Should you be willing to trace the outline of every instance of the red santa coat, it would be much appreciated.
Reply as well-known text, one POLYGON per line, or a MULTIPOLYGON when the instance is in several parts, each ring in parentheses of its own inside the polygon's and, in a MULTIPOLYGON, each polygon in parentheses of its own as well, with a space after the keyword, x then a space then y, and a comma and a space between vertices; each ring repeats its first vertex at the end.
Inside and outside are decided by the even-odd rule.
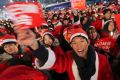
POLYGON ((29 67, 22 65, 17 65, 19 66, 14 66, 10 67, 0 74, 0 79, 3 80, 48 80, 47 76, 46 76, 40 72, 30 67, 29 67))
MULTIPOLYGON (((71 51, 66 54, 65 56, 59 57, 58 56, 57 60, 53 60, 54 56, 52 50, 51 53, 48 58, 48 61, 46 62, 44 66, 40 67, 39 66, 39 61, 37 58, 35 63, 36 65, 39 69, 44 69, 51 68, 57 72, 60 73, 67 71, 69 78, 69 80, 81 80, 81 78, 80 78, 76 63, 75 62, 72 57, 71 51), (52 64, 54 65, 51 65, 52 64)), ((96 59, 95 64, 96 70, 95 74, 91 77, 91 80, 114 80, 112 79, 112 75, 111 71, 110 66, 106 57, 100 54, 97 54, 96 52, 96 59)))
MULTIPOLYGON (((0 63, 0 73, 1 73, 12 65, 9 64, 10 61, 9 60, 1 63, 0 63)), ((30 63, 34 67, 35 65, 34 65, 34 60, 35 59, 34 56, 32 56, 32 54, 28 48, 25 48, 25 51, 26 53, 25 54, 27 54, 27 56, 29 55, 31 59, 32 58, 31 62, 32 61, 32 63, 30 63), (28 53, 27 52, 28 52, 28 53)), ((18 55, 14 55, 14 58, 18 58, 19 59, 24 57, 24 54, 18 54, 18 55)), ((26 59, 27 57, 25 57, 26 59)), ((25 56, 26 56, 26 55, 25 56)))
POLYGON ((9 67, 8 62, 7 60, 6 62, 0 63, 0 73, 1 73, 6 69, 9 67))
POLYGON ((101 31, 104 25, 104 20, 101 20, 99 19, 91 23, 92 26, 96 26, 95 27, 97 31, 101 31))
POLYGON ((58 45, 59 46, 55 46, 52 50, 55 52, 56 56, 64 55, 64 52, 60 46, 58 45))

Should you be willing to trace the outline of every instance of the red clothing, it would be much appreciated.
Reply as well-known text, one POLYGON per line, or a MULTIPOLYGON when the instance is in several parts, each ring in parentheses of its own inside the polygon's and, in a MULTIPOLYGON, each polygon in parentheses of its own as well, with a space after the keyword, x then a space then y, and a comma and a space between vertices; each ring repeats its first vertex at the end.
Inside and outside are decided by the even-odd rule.
MULTIPOLYGON (((80 80, 80 78, 76 64, 72 57, 71 52, 69 52, 65 55, 67 56, 61 57, 59 57, 56 61, 55 65, 53 67, 54 70, 60 73, 61 73, 67 70, 68 76, 69 76, 69 80, 80 80)), ((91 77, 91 80, 112 80, 112 75, 111 71, 110 66, 106 57, 100 54, 97 54, 96 52, 96 62, 95 60, 96 64, 95 67, 96 65, 96 70, 95 74, 91 77)))
POLYGON ((94 25, 97 31, 101 31, 103 27, 104 23, 104 21, 99 19, 97 20, 91 23, 93 24, 91 24, 93 27, 94 25))
POLYGON ((95 47, 99 49, 101 49, 105 51, 106 52, 110 52, 114 49, 116 41, 117 40, 110 36, 102 38, 101 38, 95 41, 94 46, 95 47))
POLYGON ((6 69, 9 67, 7 60, 6 62, 0 63, 0 74, 6 69))
POLYGON ((63 26, 62 25, 58 26, 54 27, 54 28, 53 32, 52 32, 55 37, 59 37, 59 34, 60 36, 62 29, 63 31, 63 26))
POLYGON ((53 49, 53 50, 57 56, 64 55, 64 52, 60 46, 55 46, 53 49))
MULTIPOLYGON (((68 52, 65 56, 59 57, 57 58, 56 62, 55 62, 53 67, 51 68, 54 70, 59 73, 61 73, 67 71, 69 78, 69 80, 80 80, 80 77, 78 71, 77 66, 75 62, 72 57, 71 52, 68 52)), ((95 62, 96 66, 96 70, 95 74, 91 77, 91 80, 112 80, 112 75, 111 71, 110 66, 106 57, 100 54, 97 54, 96 52, 96 61, 95 62)), ((37 65, 40 63, 36 64, 36 66, 40 67, 37 65)))
POLYGON ((25 65, 20 65, 18 66, 14 66, 10 67, 0 74, 0 79, 3 80, 48 80, 47 76, 46 76, 40 72, 30 67, 24 66, 25 65))
POLYGON ((11 66, 20 65, 21 63, 22 65, 33 66, 33 67, 36 66, 34 65, 34 56, 32 56, 32 53, 30 52, 29 48, 25 48, 23 53, 20 54, 11 55, 14 57, 8 60, 10 60, 0 63, 0 73, 2 73, 5 70, 11 66), (21 59, 22 59, 22 62, 21 62, 21 59), (26 61, 23 63, 23 61, 26 61), (19 59, 19 62, 18 62, 19 59), (25 53, 24 53, 25 52, 25 53), (12 64, 11 64, 12 63, 12 64), (23 63, 23 64, 22 64, 23 63))
MULTIPOLYGON (((38 68, 39 69, 47 69, 51 68, 57 72, 59 73, 63 73, 63 72, 67 71, 69 79, 70 80, 81 80, 81 78, 80 78, 77 66, 72 56, 72 52, 71 51, 62 56, 58 57, 56 58, 58 59, 52 59, 55 58, 53 54, 53 52, 50 52, 48 59, 48 60, 45 64, 44 66, 40 67, 39 65, 39 61, 37 58, 35 64, 38 68)), ((96 53, 95 52, 96 57, 95 64, 95 69, 96 69, 95 73, 91 78, 91 80, 113 80, 112 73, 110 67, 110 66, 106 57, 100 54, 96 53)))

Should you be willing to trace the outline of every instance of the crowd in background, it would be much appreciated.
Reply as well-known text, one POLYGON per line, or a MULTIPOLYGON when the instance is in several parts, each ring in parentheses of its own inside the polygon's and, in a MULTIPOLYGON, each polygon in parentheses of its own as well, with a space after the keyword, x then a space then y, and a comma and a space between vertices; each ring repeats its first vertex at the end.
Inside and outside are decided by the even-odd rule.
MULTIPOLYGON (((26 32, 28 35, 34 33, 36 34, 36 40, 40 42, 38 43, 44 46, 53 50, 57 59, 60 56, 66 55, 69 50, 72 50, 72 47, 68 44, 73 44, 68 41, 67 41, 69 37, 72 33, 72 29, 77 29, 82 28, 87 34, 90 41, 90 44, 93 49, 99 54, 105 55, 107 59, 108 59, 114 80, 119 80, 120 78, 120 67, 119 69, 120 63, 120 32, 119 27, 115 20, 115 16, 113 15, 120 14, 120 5, 116 4, 113 2, 114 3, 105 4, 99 3, 101 4, 94 4, 87 6, 86 10, 82 10, 69 8, 55 11, 52 11, 44 12, 44 16, 46 23, 41 26, 36 27, 33 29, 29 29, 33 32, 26 32), (65 31, 67 31, 67 36, 65 35, 65 31)), ((25 65, 34 68, 38 70, 44 74, 51 80, 73 80, 68 78, 68 74, 66 70, 64 73, 59 73, 59 69, 57 74, 54 70, 40 70, 35 64, 35 60, 36 56, 39 60, 39 57, 37 56, 41 54, 33 54, 34 48, 29 47, 25 45, 23 46, 24 43, 18 43, 17 39, 22 35, 15 34, 18 33, 22 33, 22 31, 20 32, 15 32, 14 29, 14 23, 9 19, 7 20, 0 20, 0 73, 1 73, 10 66, 21 65, 25 65)), ((39 61, 40 65, 43 65, 42 61, 44 62, 46 56, 43 55, 43 59, 39 61)), ((46 53, 46 50, 45 50, 43 46, 41 51, 39 52, 46 53)), ((81 76, 82 80, 90 80, 83 77, 82 78, 81 76)), ((106 78, 105 80, 111 80, 106 78)), ((103 80, 102 78, 100 79, 103 80)))

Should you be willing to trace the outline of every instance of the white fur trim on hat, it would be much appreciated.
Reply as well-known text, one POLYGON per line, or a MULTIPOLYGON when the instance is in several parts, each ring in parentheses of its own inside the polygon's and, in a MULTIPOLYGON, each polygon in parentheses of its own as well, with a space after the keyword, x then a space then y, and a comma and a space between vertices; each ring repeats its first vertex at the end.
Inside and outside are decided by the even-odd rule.
POLYGON ((49 32, 45 32, 45 34, 44 32, 42 36, 46 36, 44 35, 49 34, 53 36, 53 34, 49 32))
POLYGON ((16 42, 16 39, 6 39, 2 41, 2 44, 9 42, 16 42))
POLYGON ((91 26, 85 31, 87 31, 91 28, 95 28, 96 30, 95 26, 91 26))
POLYGON ((72 35, 70 39, 70 43, 75 36, 79 36, 80 35, 84 37, 88 40, 88 36, 86 34, 82 33, 76 33, 72 35))
POLYGON ((95 28, 95 26, 91 26, 88 28, 95 28))

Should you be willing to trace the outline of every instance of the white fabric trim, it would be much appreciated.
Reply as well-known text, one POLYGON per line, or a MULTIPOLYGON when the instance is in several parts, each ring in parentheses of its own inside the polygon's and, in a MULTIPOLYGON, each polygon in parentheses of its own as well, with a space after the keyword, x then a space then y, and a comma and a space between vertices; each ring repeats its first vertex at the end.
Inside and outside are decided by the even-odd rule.
POLYGON ((54 64, 56 60, 56 58, 54 52, 49 48, 47 48, 48 52, 48 59, 44 65, 40 67, 39 65, 39 61, 36 57, 35 61, 35 65, 38 69, 42 70, 40 69, 47 69, 51 68, 54 64))
POLYGON ((105 21, 104 25, 108 24, 107 23, 112 21, 113 20, 108 20, 106 21, 105 21))
POLYGON ((64 31, 63 34, 63 36, 68 32, 66 31, 64 31))
POLYGON ((16 42, 16 39, 6 39, 2 41, 2 44, 9 42, 16 42))
POLYGON ((91 28, 95 28, 96 30, 95 26, 91 26, 85 31, 87 31, 91 28))
POLYGON ((78 65, 74 62, 76 61, 73 61, 72 68, 72 70, 75 80, 81 80, 81 78, 80 78, 77 66, 78 65))
POLYGON ((104 20, 102 20, 102 30, 104 26, 105 21, 104 23, 104 20))
POLYGON ((62 25, 63 24, 59 21, 54 27, 54 28, 58 28, 57 27, 62 25))
MULTIPOLYGON (((92 76, 90 80, 97 80, 98 78, 99 65, 99 61, 97 52, 95 52, 96 57, 95 64, 96 71, 94 75, 92 76)), ((75 80, 81 80, 81 78, 80 78, 77 66, 78 65, 74 62, 76 61, 73 61, 72 68, 73 73, 75 80)))
POLYGON ((78 22, 72 23, 75 25, 79 25, 80 24, 80 20, 76 21, 78 22))
POLYGON ((86 37, 88 41, 88 36, 86 34, 82 33, 76 33, 72 35, 70 39, 70 43, 74 37, 80 35, 85 37, 85 39, 86 37))
POLYGON ((95 26, 91 26, 88 28, 95 28, 95 26))
POLYGON ((53 36, 53 34, 49 32, 45 32, 42 36, 42 37, 46 35, 47 34, 49 34, 53 36))
POLYGON ((96 57, 95 66, 96 70, 95 74, 91 77, 91 80, 97 80, 98 78, 99 65, 98 53, 96 52, 95 51, 96 57))

